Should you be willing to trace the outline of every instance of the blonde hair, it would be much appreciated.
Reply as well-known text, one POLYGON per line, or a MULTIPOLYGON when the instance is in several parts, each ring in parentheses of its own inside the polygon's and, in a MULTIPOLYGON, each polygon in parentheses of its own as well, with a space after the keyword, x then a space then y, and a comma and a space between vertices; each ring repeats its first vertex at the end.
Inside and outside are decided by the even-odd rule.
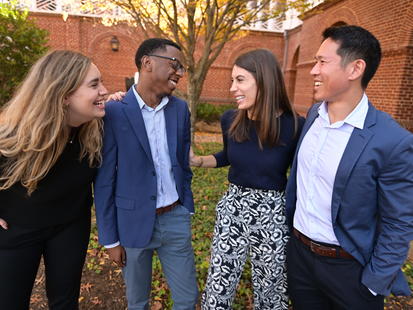
MULTIPOLYGON (((27 76, 12 98, 2 109, 0 113, 0 155, 6 159, 0 170, 0 190, 4 190, 19 182, 27 188, 29 196, 36 188, 39 181, 46 176, 64 150, 70 135, 70 128, 67 124, 67 115, 64 100, 79 88, 86 76, 92 62, 88 57, 76 52, 63 50, 50 52, 37 61, 30 70, 27 76)), ((94 166, 101 162, 102 132, 102 121, 97 119, 81 125, 78 136, 81 147, 79 160, 87 156, 89 166, 94 166)))

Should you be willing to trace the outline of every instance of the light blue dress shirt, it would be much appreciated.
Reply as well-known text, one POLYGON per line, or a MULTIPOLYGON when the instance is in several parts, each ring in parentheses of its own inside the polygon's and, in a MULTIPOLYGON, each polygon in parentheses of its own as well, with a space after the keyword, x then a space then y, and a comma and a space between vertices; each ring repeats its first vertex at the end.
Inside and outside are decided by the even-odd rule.
POLYGON ((149 143, 157 179, 157 199, 156 208, 164 207, 173 203, 179 199, 174 178, 169 152, 167 140, 166 123, 165 125, 164 109, 169 101, 169 97, 163 97, 160 103, 156 108, 152 108, 146 104, 137 92, 134 85, 133 90, 142 113, 143 118, 149 143))

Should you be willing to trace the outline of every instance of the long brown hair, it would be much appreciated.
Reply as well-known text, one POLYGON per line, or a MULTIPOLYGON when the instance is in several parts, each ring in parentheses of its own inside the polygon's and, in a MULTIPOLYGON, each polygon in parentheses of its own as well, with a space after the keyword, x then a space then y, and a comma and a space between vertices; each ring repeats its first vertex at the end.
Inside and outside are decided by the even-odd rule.
MULTIPOLYGON (((35 190, 39 181, 46 176, 64 150, 70 134, 70 129, 67 125, 67 115, 64 100, 79 88, 86 76, 92 61, 87 57, 79 53, 71 51, 54 51, 44 56, 35 63, 25 79, 13 97, 2 109, 0 115, 0 156, 7 158, 0 170, 0 190, 8 189, 18 181, 27 188, 29 195, 35 190)), ((101 161, 102 134, 102 120, 93 120, 82 125, 78 135, 81 146, 80 159, 87 156, 90 167, 101 161)))
MULTIPOLYGON (((289 99, 286 90, 282 73, 278 62, 270 50, 263 49, 257 49, 241 55, 235 60, 235 65, 246 70, 252 74, 256 82, 257 88, 257 93, 255 103, 251 114, 257 122, 257 133, 259 140, 260 148, 264 145, 271 146, 279 145, 280 133, 280 121, 279 116, 283 113, 291 113, 294 118, 294 135, 297 130, 297 118, 289 99)), ((237 110, 235 117, 229 129, 229 136, 239 143, 249 139, 249 132, 251 124, 248 118, 247 110, 237 110)))

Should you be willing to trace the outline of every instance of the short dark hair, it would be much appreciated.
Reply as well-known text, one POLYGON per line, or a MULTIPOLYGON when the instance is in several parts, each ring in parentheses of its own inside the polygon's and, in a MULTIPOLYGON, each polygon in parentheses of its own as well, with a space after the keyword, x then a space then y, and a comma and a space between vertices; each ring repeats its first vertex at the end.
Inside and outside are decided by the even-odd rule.
POLYGON ((353 25, 346 25, 342 26, 335 26, 325 29, 323 33, 323 41, 330 38, 340 45, 336 53, 342 57, 342 65, 345 65, 357 59, 362 59, 365 61, 366 65, 365 71, 362 77, 361 86, 365 89, 377 70, 381 59, 381 49, 380 44, 376 37, 364 28, 353 25))
POLYGON ((176 43, 170 40, 161 38, 151 38, 142 42, 137 51, 135 55, 135 63, 139 71, 140 71, 141 67, 141 60, 143 56, 148 55, 153 53, 157 50, 161 50, 165 51, 167 45, 172 46, 178 49, 179 50, 181 50, 181 47, 176 43))

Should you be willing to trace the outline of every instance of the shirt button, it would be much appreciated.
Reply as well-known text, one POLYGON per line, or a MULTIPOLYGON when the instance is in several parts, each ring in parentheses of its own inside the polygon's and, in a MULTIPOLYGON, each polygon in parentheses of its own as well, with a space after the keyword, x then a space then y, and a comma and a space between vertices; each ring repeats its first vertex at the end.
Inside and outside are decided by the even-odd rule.
POLYGON ((151 196, 151 200, 156 200, 156 196, 151 196))

